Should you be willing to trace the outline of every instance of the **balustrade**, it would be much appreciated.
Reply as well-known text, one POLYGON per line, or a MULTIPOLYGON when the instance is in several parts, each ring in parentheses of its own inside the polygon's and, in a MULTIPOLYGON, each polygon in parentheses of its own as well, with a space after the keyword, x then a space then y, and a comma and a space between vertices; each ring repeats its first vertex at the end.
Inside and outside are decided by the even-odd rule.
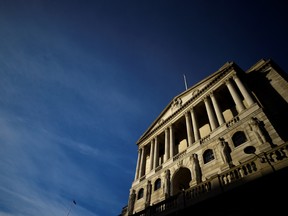
POLYGON ((202 144, 209 140, 210 140, 210 134, 200 139, 200 144, 202 144))
POLYGON ((235 123, 239 122, 240 118, 239 120, 239 116, 234 117, 232 120, 231 120, 226 123, 226 127, 228 128, 235 124, 235 123))

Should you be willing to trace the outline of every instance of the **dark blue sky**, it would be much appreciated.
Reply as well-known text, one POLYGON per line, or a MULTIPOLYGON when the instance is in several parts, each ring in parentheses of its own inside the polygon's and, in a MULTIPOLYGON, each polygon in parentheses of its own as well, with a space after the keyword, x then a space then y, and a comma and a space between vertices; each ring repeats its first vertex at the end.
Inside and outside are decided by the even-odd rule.
POLYGON ((72 205, 71 216, 114 216, 119 214, 128 201, 129 190, 133 181, 137 158, 137 149, 136 142, 171 100, 185 89, 183 74, 185 74, 189 87, 216 71, 228 61, 233 61, 246 70, 262 58, 271 58, 288 72, 288 35, 287 31, 288 9, 286 1, 270 0, 240 1, 144 0, 24 0, 0 0, 0 184, 0 216, 28 215, 33 216, 66 216, 73 199, 78 205, 72 205))

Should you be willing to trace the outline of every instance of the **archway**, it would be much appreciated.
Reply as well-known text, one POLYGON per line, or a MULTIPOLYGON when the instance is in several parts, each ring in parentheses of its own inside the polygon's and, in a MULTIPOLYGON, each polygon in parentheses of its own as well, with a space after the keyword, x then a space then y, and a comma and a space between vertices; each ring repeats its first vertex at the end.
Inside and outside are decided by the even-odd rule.
POLYGON ((184 167, 180 167, 175 173, 172 180, 172 195, 174 195, 180 192, 184 189, 184 190, 189 188, 190 187, 189 184, 191 180, 191 173, 189 169, 184 167))

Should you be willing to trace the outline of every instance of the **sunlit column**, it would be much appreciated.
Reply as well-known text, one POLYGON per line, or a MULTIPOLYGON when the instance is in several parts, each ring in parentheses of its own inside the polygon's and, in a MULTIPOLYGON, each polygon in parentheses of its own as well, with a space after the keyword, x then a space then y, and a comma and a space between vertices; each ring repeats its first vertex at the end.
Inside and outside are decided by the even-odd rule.
POLYGON ((216 113, 217 118, 219 125, 222 125, 224 123, 224 119, 221 111, 217 101, 213 93, 211 93, 210 96, 212 103, 216 113))
POLYGON ((150 143, 151 143, 150 146, 150 170, 153 170, 154 158, 154 140, 152 139, 150 143))
POLYGON ((158 145, 157 135, 154 140, 154 148, 155 146, 154 151, 154 168, 157 168, 159 164, 159 145, 158 147, 159 143, 158 145))
POLYGON ((165 149, 164 162, 166 162, 169 158, 169 132, 167 127, 165 130, 165 149))
POLYGON ((188 146, 191 146, 192 144, 192 135, 191 131, 192 133, 191 127, 191 123, 189 118, 189 114, 187 111, 185 114, 186 126, 188 141, 188 146))
POLYGON ((246 88, 241 81, 236 75, 236 73, 233 77, 234 80, 241 93, 243 96, 249 107, 253 104, 254 104, 254 101, 249 93, 246 88))
POLYGON ((191 114, 192 124, 194 135, 195 142, 196 140, 197 142, 200 138, 199 130, 197 120, 195 114, 194 108, 192 108, 190 112, 191 114))
POLYGON ((139 179, 142 175, 142 170, 143 164, 142 166, 143 162, 143 158, 144 150, 142 147, 140 150, 141 151, 140 158, 139 169, 138 173, 139 172, 138 177, 139 179))
POLYGON ((229 79, 227 79, 226 82, 226 86, 227 86, 230 93, 236 105, 237 109, 239 113, 243 111, 245 108, 240 98, 240 97, 234 87, 231 83, 229 79))
POLYGON ((141 177, 145 175, 146 160, 146 149, 144 145, 142 152, 142 155, 141 160, 142 158, 141 163, 140 174, 140 178, 141 177))
POLYGON ((170 136, 170 157, 172 157, 173 159, 174 153, 174 134, 173 125, 171 125, 169 126, 170 134, 169 132, 170 136))
POLYGON ((142 149, 140 148, 138 151, 137 166, 136 167, 135 180, 138 179, 139 175, 139 170, 140 164, 139 166, 140 162, 142 153, 142 149))
POLYGON ((216 121, 211 105, 209 99, 208 101, 208 97, 205 97, 204 100, 205 105, 208 116, 209 121, 211 128, 211 130, 214 130, 216 127, 216 121))

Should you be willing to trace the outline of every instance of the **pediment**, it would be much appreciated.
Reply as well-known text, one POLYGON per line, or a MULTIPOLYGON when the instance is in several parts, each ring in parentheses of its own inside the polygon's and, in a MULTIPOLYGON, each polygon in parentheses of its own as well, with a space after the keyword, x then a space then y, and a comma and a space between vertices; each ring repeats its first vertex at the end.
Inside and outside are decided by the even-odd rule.
POLYGON ((154 129, 160 124, 164 121, 166 120, 176 112, 186 103, 200 92, 208 86, 212 78, 211 76, 211 78, 202 82, 197 84, 198 85, 193 86, 180 94, 174 97, 171 101, 159 116, 157 119, 159 121, 151 128, 152 130, 154 129))
POLYGON ((188 102, 192 99, 194 98, 202 92, 214 81, 216 77, 226 69, 233 65, 235 63, 231 62, 228 62, 222 66, 219 70, 209 76, 205 79, 197 83, 180 94, 174 97, 161 113, 139 140, 138 142, 144 137, 151 132, 158 128, 162 123, 166 121, 172 116, 188 102))

